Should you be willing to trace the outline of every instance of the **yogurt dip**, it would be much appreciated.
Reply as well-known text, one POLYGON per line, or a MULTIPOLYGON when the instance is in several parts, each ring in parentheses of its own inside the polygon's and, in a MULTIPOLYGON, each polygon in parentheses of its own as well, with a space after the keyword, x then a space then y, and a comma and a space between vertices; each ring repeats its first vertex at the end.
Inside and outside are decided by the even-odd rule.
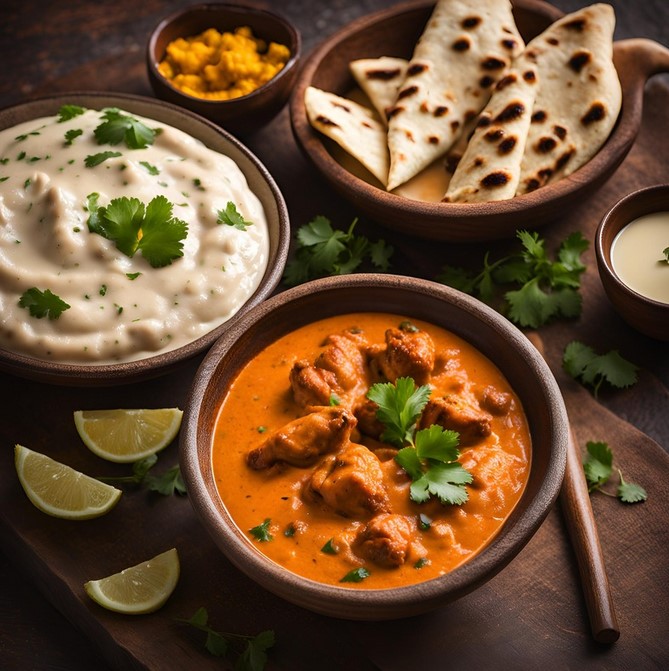
POLYGON ((105 110, 82 110, 71 119, 69 115, 40 118, 0 131, 0 347, 46 360, 69 363, 98 364, 133 361, 184 346, 231 318, 259 286, 269 259, 268 223, 259 199, 252 193, 240 168, 231 158, 213 151, 187 133, 163 123, 118 110, 126 125, 142 124, 155 135, 145 148, 132 148, 122 140, 110 145, 108 133, 96 138, 95 130, 105 123, 105 110), (164 267, 154 267, 140 251, 129 257, 112 240, 88 228, 92 201, 103 209, 118 198, 136 199, 146 206, 157 196, 164 196, 172 205, 172 216, 187 225, 181 256, 168 260, 164 267), (51 292, 68 306, 58 315, 34 316, 22 296, 29 292, 51 292), (223 212, 240 215, 232 220, 223 212))

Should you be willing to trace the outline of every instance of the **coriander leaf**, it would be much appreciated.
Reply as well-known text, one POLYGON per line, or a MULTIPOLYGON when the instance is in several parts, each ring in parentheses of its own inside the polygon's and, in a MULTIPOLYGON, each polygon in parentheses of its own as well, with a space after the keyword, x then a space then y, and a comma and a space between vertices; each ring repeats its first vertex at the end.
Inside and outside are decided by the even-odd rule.
POLYGON ((238 212, 234 202, 228 201, 225 209, 222 209, 217 212, 217 224, 225 224, 236 228, 245 232, 248 226, 253 225, 253 222, 245 220, 241 213, 238 212))
POLYGON ((637 503, 647 500, 647 493, 643 487, 633 483, 629 483, 624 480, 622 472, 618 469, 620 480, 617 490, 617 495, 620 500, 625 503, 637 503))
POLYGON ((365 578, 369 577, 370 573, 365 567, 360 567, 350 571, 340 579, 340 582, 352 582, 357 583, 362 582, 365 578))
POLYGON ((111 158, 122 156, 121 152, 113 151, 106 151, 95 154, 86 156, 84 163, 86 167, 91 168, 96 166, 111 158))
POLYGON ((368 390, 367 398, 378 404, 377 417, 384 425, 384 431, 381 436, 381 440, 400 447, 406 442, 413 443, 413 431, 416 421, 424 408, 429 398, 431 391, 428 385, 417 388, 412 378, 398 378, 395 383, 376 383, 368 390))
POLYGON ((666 247, 662 252, 662 253, 664 256, 664 258, 660 261, 669 263, 669 247, 666 247))
POLYGON ((566 346, 563 355, 563 366, 567 373, 584 384, 592 386, 596 398, 599 388, 604 381, 617 388, 629 387, 637 381, 636 372, 639 368, 625 359, 615 350, 602 355, 596 354, 592 348, 577 341, 573 341, 566 346))
POLYGON ((534 278, 515 291, 509 291, 505 295, 509 305, 509 318, 514 322, 523 327, 537 328, 553 317, 561 315, 567 317, 577 317, 581 310, 581 296, 573 290, 568 288, 548 293, 541 289, 538 278, 534 278))
MULTIPOLYGON (((298 229, 297 238, 300 244, 305 247, 317 245, 328 241, 335 233, 329 220, 322 215, 318 215, 312 221, 298 229)), ((343 232, 338 231, 339 236, 344 236, 343 232)))
POLYGON ((268 658, 266 650, 272 647, 275 643, 274 632, 270 630, 262 632, 248 641, 246 649, 238 658, 235 665, 235 671, 262 671, 265 667, 268 658))
POLYGON ((132 468, 132 475, 128 476, 96 476, 100 481, 112 484, 125 484, 133 486, 139 486, 143 483, 148 472, 157 462, 157 455, 154 454, 133 463, 132 468))
POLYGON ((459 434, 451 430, 446 430, 438 425, 433 425, 428 428, 418 431, 415 436, 415 450, 418 457, 422 459, 432 459, 444 462, 452 462, 457 460, 459 456, 458 443, 459 445, 459 434))
POLYGON ((229 646, 228 640, 222 635, 217 632, 210 630, 206 631, 205 649, 214 656, 219 657, 224 657, 228 654, 229 646))
POLYGON ((423 465, 414 447, 408 446, 399 450, 395 456, 395 460, 408 474, 413 480, 417 480, 421 478, 423 474, 423 465))
POLYGON ((18 303, 20 307, 28 309, 31 316, 38 318, 48 317, 49 320, 57 320, 63 312, 72 307, 48 289, 43 290, 33 287, 24 292, 21 296, 18 303))
POLYGON ((150 175, 158 175, 160 174, 160 170, 155 166, 151 164, 146 161, 140 161, 139 163, 145 168, 150 175))
POLYGON ((460 505, 468 501, 468 495, 464 485, 472 482, 472 476, 460 464, 456 463, 432 463, 423 475, 412 483, 410 488, 411 499, 419 503, 427 501, 430 495, 436 495, 443 504, 460 505))
POLYGON ((375 267, 384 272, 388 271, 390 267, 390 259, 395 249, 383 239, 380 239, 375 242, 369 244, 369 250, 370 260, 375 267))
POLYGON ((333 540, 331 537, 321 549, 321 553, 322 552, 326 554, 334 555, 338 554, 338 550, 334 545, 333 540))
POLYGON ((607 443, 590 441, 586 444, 587 456, 583 465, 586 479, 590 490, 598 487, 607 482, 612 472, 613 455, 607 443))
POLYGON ((75 105, 70 104, 66 104, 61 106, 58 111, 58 123, 62 123, 85 113, 85 108, 75 105))
POLYGON ((248 531, 258 540, 262 542, 267 542, 273 540, 273 537, 269 529, 271 521, 271 518, 266 518, 261 524, 254 527, 248 531))
POLYGON ((83 130, 79 129, 71 129, 65 132, 65 144, 69 146, 73 144, 74 139, 75 139, 83 134, 83 130))
POLYGON ((144 258, 155 268, 163 267, 172 263, 175 259, 183 256, 183 245, 182 240, 186 237, 188 228, 186 223, 181 220, 174 218, 172 214, 173 206, 164 196, 156 196, 151 200, 146 209, 145 217, 141 225, 142 236, 137 243, 137 247, 141 252, 144 258))
POLYGON ((466 269, 452 266, 444 266, 440 274, 435 279, 436 281, 449 286, 465 293, 475 295, 478 278, 473 276, 473 274, 466 269))
POLYGON ((145 481, 150 491, 153 491, 166 496, 177 494, 186 495, 186 487, 181 474, 179 466, 175 465, 160 476, 147 475, 145 481))
POLYGON ((94 135, 98 143, 116 145, 124 141, 127 147, 133 149, 141 149, 153 144, 156 133, 134 117, 124 114, 116 108, 107 108, 102 115, 103 122, 95 128, 94 135))
MULTIPOLYGON (((108 206, 97 208, 93 217, 89 217, 88 224, 89 230, 102 236, 114 242, 119 250, 127 256, 132 257, 137 249, 138 235, 145 213, 145 205, 136 198, 121 197, 111 200, 108 206)), ((89 196, 89 212, 91 202, 89 196)))

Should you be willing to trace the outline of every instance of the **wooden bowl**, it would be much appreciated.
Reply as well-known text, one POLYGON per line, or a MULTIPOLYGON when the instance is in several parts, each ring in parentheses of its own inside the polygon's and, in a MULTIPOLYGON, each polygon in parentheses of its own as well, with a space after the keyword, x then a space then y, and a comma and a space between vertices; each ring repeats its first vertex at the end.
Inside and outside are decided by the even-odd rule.
POLYGON ((237 135, 249 134, 267 124, 285 105, 292 91, 297 73, 301 50, 301 36, 295 27, 282 16, 263 9, 224 3, 211 3, 190 6, 176 12, 161 21, 150 34, 146 56, 149 81, 156 95, 164 100, 184 107, 220 125, 228 131, 237 135), (282 70, 268 82, 249 94, 236 99, 216 101, 194 97, 181 91, 170 83, 158 70, 158 64, 164 58, 167 45, 176 38, 194 36, 210 28, 215 28, 222 32, 230 31, 242 26, 249 26, 256 37, 286 45, 290 49, 291 57, 282 70))
MULTIPOLYGON (((228 156, 236 162, 245 176, 252 191, 258 196, 267 217, 270 242, 267 267, 259 285, 236 315, 242 313, 263 300, 271 294, 280 281, 287 258, 290 236, 288 212, 281 192, 264 165, 237 139, 210 122, 182 108, 148 98, 127 94, 88 92, 74 92, 38 99, 0 110, 0 130, 28 120, 56 114, 63 104, 74 104, 93 109, 116 107, 172 125, 198 139, 210 148, 228 156)), ((100 365, 68 364, 48 361, 0 348, 0 370, 22 377, 55 384, 75 386, 108 386, 127 383, 164 374, 208 349, 227 327, 227 323, 223 323, 208 333, 180 348, 132 362, 100 365)))
MULTIPOLYGON (((627 155, 640 128, 644 85, 649 76, 661 71, 669 71, 669 50, 650 40, 638 39, 614 42, 614 60, 623 88, 622 108, 618 121, 606 143, 589 162, 567 177, 530 193, 509 200, 487 203, 459 203, 423 202, 402 197, 375 186, 344 168, 332 155, 338 148, 310 126, 303 103, 306 88, 311 85, 344 96, 356 87, 348 68, 349 61, 360 58, 383 56, 409 57, 434 7, 434 1, 399 5, 358 19, 329 37, 306 60, 290 102, 291 121, 294 135, 303 152, 334 189, 362 212, 378 223, 411 236, 427 239, 455 242, 484 241, 512 237, 519 228, 538 228, 563 215, 573 206, 589 196, 609 178, 627 155)), ((524 39, 530 40, 563 14, 560 10, 540 0, 512 0, 516 23, 524 39)))
MULTIPOLYGON (((659 212, 669 212, 669 183, 640 189, 622 198, 605 214, 596 232, 595 247, 599 275, 607 296, 623 319, 636 330, 653 338, 664 341, 669 340, 669 302, 662 302, 646 297, 626 284, 615 270, 611 252, 614 241, 619 232, 629 223, 642 216, 659 212)), ((669 239, 657 239, 657 257, 647 261, 661 263, 662 250, 669 245, 669 239)), ((665 274, 669 283, 669 266, 665 274)), ((638 258, 639 264, 644 262, 638 258)))
POLYGON ((181 430, 180 463, 193 508, 217 545, 232 563, 266 589, 291 602, 325 615, 357 620, 378 620, 404 617, 427 611, 463 596, 489 580, 513 559, 540 526, 557 496, 564 475, 568 429, 566 412, 557 384, 540 354, 517 328, 488 306, 451 288, 425 280, 390 275, 360 274, 325 278, 304 284, 269 298, 231 326, 207 354, 194 379, 181 430), (529 423, 532 442, 531 470, 526 490, 504 526, 482 551, 457 569, 436 579, 406 587, 376 590, 350 589, 322 584, 299 576, 272 562, 259 552, 236 525, 218 493, 212 469, 212 447, 214 428, 221 401, 241 368, 262 349, 281 336, 309 322, 334 315, 365 311, 399 313, 444 327, 472 344, 498 366, 522 401, 529 423))

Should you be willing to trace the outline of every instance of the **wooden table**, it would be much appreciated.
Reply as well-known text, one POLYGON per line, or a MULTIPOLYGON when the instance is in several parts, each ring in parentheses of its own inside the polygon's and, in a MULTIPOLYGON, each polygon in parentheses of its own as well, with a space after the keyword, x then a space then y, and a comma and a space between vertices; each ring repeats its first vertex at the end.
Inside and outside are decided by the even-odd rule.
MULTIPOLYGON (((553 324, 541 329, 550 363, 562 389, 581 449, 587 440, 607 440, 627 477, 646 486, 650 500, 632 507, 597 494, 592 498, 622 633, 615 646, 600 646, 591 640, 573 556, 558 506, 554 509, 533 540, 505 570, 477 592, 428 616, 384 624, 340 622, 309 613, 275 598, 246 579, 218 554, 195 518, 186 499, 136 502, 127 519, 77 528, 43 516, 26 501, 13 473, 12 456, 15 441, 55 455, 67 454, 77 439, 70 412, 81 407, 184 404, 197 360, 163 380, 107 390, 81 390, 45 386, 0 374, 0 474, 0 669, 222 668, 220 662, 204 653, 200 640, 174 623, 173 617, 188 617, 199 606, 206 606, 219 628, 248 634, 273 627, 278 641, 271 655, 273 669, 403 669, 426 668, 479 669, 516 668, 669 669, 669 448, 669 346, 637 334, 615 314, 600 285, 591 244, 583 283, 584 311, 579 321, 553 324), (107 554, 117 553, 116 570, 122 567, 127 547, 162 538, 179 547, 185 569, 177 591, 163 613, 132 620, 101 611, 77 591, 77 576, 100 577, 107 574, 87 553, 78 554, 84 533, 107 554), (615 348, 640 367, 639 383, 626 391, 603 391, 598 400, 560 371, 563 346, 576 338, 603 352, 615 348)), ((151 95, 144 62, 147 34, 162 16, 184 4, 175 0, 49 2, 8 0, 0 11, 0 108, 42 94, 72 90, 106 90, 151 95)), ((572 230, 580 230, 591 240, 601 215, 621 196, 636 188, 667 180, 669 87, 666 76, 653 78, 646 88, 643 125, 635 146, 613 178, 593 197, 542 231, 551 250, 572 230)), ((359 213, 336 197, 303 159, 293 142, 286 109, 273 123, 245 140, 273 174, 285 196, 294 230, 321 213, 342 229, 359 213)), ((479 263, 486 248, 496 255, 512 243, 476 246, 443 245, 404 240, 374 222, 362 221, 361 228, 372 237, 383 237, 396 247, 393 271, 432 279, 444 263, 479 263)), ((302 32, 306 54, 324 37, 355 17, 392 4, 383 0, 286 0, 256 4, 272 5, 292 19, 302 32)), ((617 38, 648 37, 669 45, 669 5, 666 0, 616 1, 617 38)), ((587 4, 577 0, 554 0, 565 12, 587 4)), ((176 445, 165 456, 176 461, 176 445)))

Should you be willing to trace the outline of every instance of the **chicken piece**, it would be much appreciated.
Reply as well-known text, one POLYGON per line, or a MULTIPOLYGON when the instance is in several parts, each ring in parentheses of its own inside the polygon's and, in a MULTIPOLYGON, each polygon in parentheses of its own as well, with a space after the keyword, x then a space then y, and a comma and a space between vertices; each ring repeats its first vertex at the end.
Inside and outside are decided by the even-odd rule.
POLYGON ((386 513, 375 516, 363 529, 356 540, 356 551, 362 557, 384 567, 395 567, 403 565, 409 556, 416 525, 406 516, 397 514, 386 513))
POLYGON ((392 382, 401 377, 411 377, 417 385, 422 385, 428 382, 435 363, 435 350, 433 341, 429 334, 423 331, 409 331, 393 328, 385 332, 386 347, 378 356, 376 360, 381 373, 392 382))
POLYGON ((494 386, 490 385, 483 390, 480 403, 482 408, 496 416, 502 416, 508 413, 511 407, 513 400, 511 394, 497 390, 494 386))
POLYGON ((309 414, 292 421, 268 437, 262 445, 247 454, 247 463, 253 470, 261 470, 270 467, 279 461, 298 467, 313 466, 321 455, 337 452, 349 443, 351 434, 357 423, 354 415, 344 407, 333 406, 320 408, 309 414))
POLYGON ((305 360, 299 360, 292 366, 289 377, 295 402, 304 409, 310 406, 324 406, 329 405, 332 394, 339 396, 342 392, 335 376, 331 371, 316 367, 305 360))
POLYGON ((342 334, 332 334, 325 341, 325 349, 320 353, 315 362, 316 367, 333 373, 339 385, 344 391, 348 391, 364 383, 366 379, 365 359, 362 350, 367 342, 357 334, 346 332, 342 334))
POLYGON ((384 426, 377 417, 378 405, 373 401, 366 399, 355 407, 354 414, 358 422, 358 429, 363 435, 378 439, 384 431, 384 426))
POLYGON ((419 428, 427 428, 435 424, 449 430, 457 431, 460 435, 459 442, 460 446, 470 446, 491 434, 491 415, 460 396, 449 395, 429 400, 423 411, 419 424, 419 428))
POLYGON ((312 501, 321 500, 338 513, 344 516, 354 518, 366 518, 375 513, 387 511, 390 504, 383 478, 383 474, 378 458, 364 446, 351 443, 346 449, 335 455, 328 455, 314 472, 305 489, 305 496, 312 501))

